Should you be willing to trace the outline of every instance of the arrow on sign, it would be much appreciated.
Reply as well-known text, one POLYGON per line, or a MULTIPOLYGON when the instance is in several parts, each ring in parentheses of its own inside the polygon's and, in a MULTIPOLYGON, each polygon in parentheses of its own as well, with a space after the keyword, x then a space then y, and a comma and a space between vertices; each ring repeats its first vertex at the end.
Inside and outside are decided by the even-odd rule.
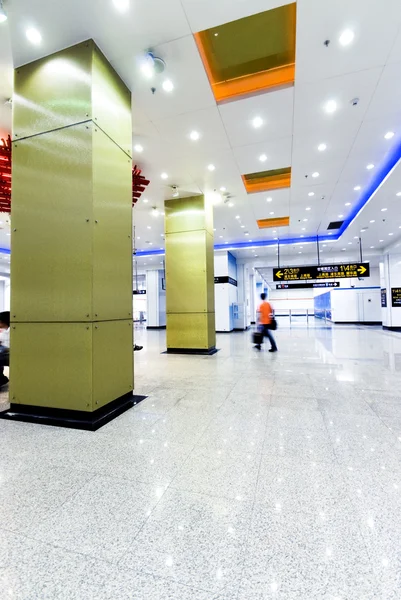
POLYGON ((282 277, 283 273, 281 271, 277 271, 276 274, 277 277, 280 278, 282 277))
POLYGON ((368 270, 363 266, 361 265, 358 269, 359 274, 362 275, 368 270))

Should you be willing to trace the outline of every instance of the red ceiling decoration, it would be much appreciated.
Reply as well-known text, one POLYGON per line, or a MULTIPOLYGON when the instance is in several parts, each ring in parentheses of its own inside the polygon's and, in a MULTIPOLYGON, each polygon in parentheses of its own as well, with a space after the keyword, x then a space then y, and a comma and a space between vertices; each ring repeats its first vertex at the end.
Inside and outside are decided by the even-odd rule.
POLYGON ((8 138, 0 140, 0 212, 11 213, 11 156, 12 152, 11 147, 11 139, 9 135, 8 138))
POLYGON ((150 184, 150 181, 146 179, 141 173, 142 173, 141 169, 140 169, 135 165, 132 172, 133 190, 133 207, 135 205, 148 185, 150 184))

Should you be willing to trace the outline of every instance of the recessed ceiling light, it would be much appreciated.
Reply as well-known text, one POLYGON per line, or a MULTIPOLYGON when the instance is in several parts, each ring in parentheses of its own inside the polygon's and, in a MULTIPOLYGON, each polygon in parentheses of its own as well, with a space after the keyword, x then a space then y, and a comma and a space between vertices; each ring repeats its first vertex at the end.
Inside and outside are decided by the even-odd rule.
POLYGON ((161 174, 161 178, 165 180, 166 179, 168 178, 168 174, 164 172, 161 174))
POLYGON ((234 207, 234 203, 230 202, 229 201, 228 205, 230 208, 234 207))
POLYGON ((352 244, 351 240, 349 243, 348 241, 348 245, 352 245, 352 244))
POLYGON ((249 236, 249 233, 247 232, 245 232, 245 236, 249 236))
POLYGON ((273 233, 277 233, 277 230, 273 230, 273 233))
POLYGON ((345 215, 342 214, 338 215, 338 218, 343 218, 343 216, 345 215))
POLYGON ((215 166, 213 164, 209 164, 207 168, 208 168, 209 171, 213 172, 215 170, 215 166))
POLYGON ((401 191, 397 193, 396 196, 400 197, 401 195, 401 191))
POLYGON ((32 43, 36 45, 40 44, 42 40, 42 37, 40 33, 37 29, 33 28, 28 28, 26 31, 26 36, 28 40, 32 43))
POLYGON ((312 176, 313 178, 317 178, 319 177, 319 173, 318 172, 314 172, 313 174, 312 172, 312 176))
POLYGON ((349 202, 345 203, 345 207, 346 205, 347 207, 351 205, 351 204, 352 203, 349 202))
POLYGON ((380 243, 384 242, 384 240, 379 240, 380 243))
POLYGON ((220 192, 226 192, 226 188, 225 187, 221 187, 220 190, 220 192))
POLYGON ((304 227, 300 230, 305 231, 307 229, 304 227))
POLYGON ((223 239, 223 236, 222 235, 218 236, 221 238, 219 239, 223 239))
POLYGON ((359 237, 358 236, 354 236, 354 239, 359 239, 359 237))
POLYGON ((370 249, 374 249, 374 246, 370 246, 370 249))
POLYGON ((311 207, 306 207, 306 211, 310 211, 311 209, 311 207))
POLYGON ((253 119, 252 124, 254 128, 260 128, 263 124, 263 119, 259 116, 258 116, 253 119))
POLYGON ((360 191, 361 190, 361 186, 357 185, 359 186, 355 186, 354 189, 354 191, 360 191))
POLYGON ((394 136, 395 135, 394 132, 390 131, 388 132, 384 135, 384 137, 387 141, 388 140, 392 139, 394 136))
POLYGON ((142 153, 143 151, 143 146, 139 144, 136 144, 134 147, 134 151, 138 153, 142 153))
POLYGON ((375 223, 375 220, 370 220, 371 225, 372 224, 375 223))
POLYGON ((163 82, 162 86, 165 92, 172 92, 174 88, 174 85, 172 81, 168 79, 167 79, 163 82))
POLYGON ((391 236, 395 235, 392 233, 387 234, 390 236, 391 236))
POLYGON ((113 3, 114 5, 119 11, 124 12, 128 10, 130 5, 130 0, 113 0, 113 3))
POLYGON ((387 208, 383 208, 382 207, 381 212, 386 212, 387 210, 387 208))
POLYGON ((266 154, 262 154, 259 156, 259 160, 262 162, 265 162, 267 160, 267 156, 266 154))
POLYGON ((239 219, 240 219, 240 216, 238 215, 234 218, 239 219))
POLYGON ((334 113, 337 109, 337 104, 335 100, 330 100, 326 103, 325 107, 325 111, 329 114, 330 114, 334 113))
POLYGON ((326 150, 327 149, 327 145, 325 143, 320 143, 322 144, 319 144, 318 149, 320 152, 321 150, 321 152, 326 150))
POLYGON ((144 203, 148 203, 150 201, 148 199, 144 198, 143 201, 144 203))
POLYGON ((339 42, 343 47, 347 46, 352 43, 353 39, 354 39, 355 35, 353 31, 349 29, 345 29, 341 34, 339 38, 339 42))
POLYGON ((367 170, 372 170, 374 168, 374 164, 371 163, 366 166, 367 170))
POLYGON ((151 227, 152 226, 147 226, 147 230, 148 228, 150 231, 151 227))
POLYGON ((195 141, 199 140, 200 136, 199 132, 198 132, 194 130, 190 132, 190 139, 194 141, 195 141))
POLYGON ((245 226, 243 225, 241 225, 241 228, 245 228, 245 226))
POLYGON ((308 195, 309 197, 313 197, 315 195, 314 192, 309 192, 308 195))
POLYGON ((308 220, 309 219, 305 218, 304 217, 303 222, 307 222, 308 220))

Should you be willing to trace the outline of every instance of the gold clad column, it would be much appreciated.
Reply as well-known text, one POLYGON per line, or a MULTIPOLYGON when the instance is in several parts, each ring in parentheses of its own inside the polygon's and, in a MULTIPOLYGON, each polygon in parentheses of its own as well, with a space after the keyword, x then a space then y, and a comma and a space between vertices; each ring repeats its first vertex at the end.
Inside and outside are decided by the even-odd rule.
POLYGON ((133 404, 132 241, 132 224, 131 93, 94 43, 90 40, 17 69, 15 73, 13 140, 11 286, 11 337, 10 398, 12 405, 7 417, 62 424, 95 429, 133 404))
POLYGON ((214 264, 213 205, 203 195, 188 198, 165 201, 166 245, 166 277, 167 351, 173 353, 213 354, 216 350, 214 291, 214 264))

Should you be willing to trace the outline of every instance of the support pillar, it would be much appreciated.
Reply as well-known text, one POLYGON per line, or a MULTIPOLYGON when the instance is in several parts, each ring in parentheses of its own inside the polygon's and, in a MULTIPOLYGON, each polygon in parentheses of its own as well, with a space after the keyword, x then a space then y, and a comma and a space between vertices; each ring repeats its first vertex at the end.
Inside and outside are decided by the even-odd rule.
POLYGON ((167 351, 173 353, 213 354, 216 350, 214 290, 214 260, 213 207, 210 201, 202 195, 188 198, 165 201, 166 251, 166 287, 167 321, 167 351))
POLYGON ((380 266, 381 293, 382 301, 382 322, 385 329, 396 331, 401 331, 401 251, 396 247, 384 256, 380 266))
POLYGON ((12 404, 7 417, 89 429, 97 428, 133 404, 132 238, 131 139, 131 93, 92 40, 87 41, 17 69, 15 75, 13 139, 12 210, 12 252, 10 400, 12 404))
POLYGON ((166 329, 166 306, 165 275, 163 270, 147 270, 146 275, 147 305, 147 329, 166 329))

